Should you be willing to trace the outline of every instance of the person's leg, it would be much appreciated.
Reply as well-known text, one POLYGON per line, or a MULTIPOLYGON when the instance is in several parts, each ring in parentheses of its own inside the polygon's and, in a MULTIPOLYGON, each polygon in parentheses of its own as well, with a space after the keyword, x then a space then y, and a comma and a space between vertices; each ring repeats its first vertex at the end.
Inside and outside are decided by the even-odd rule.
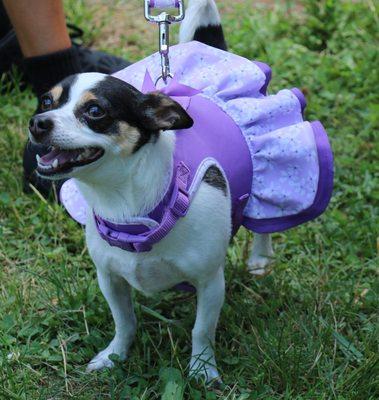
POLYGON ((81 72, 80 62, 78 52, 73 47, 66 27, 66 23, 61 0, 3 0, 6 9, 17 36, 18 43, 25 58, 23 63, 24 71, 28 81, 32 84, 34 90, 37 95, 41 94, 49 89, 58 82, 69 75, 81 72))
POLYGON ((71 47, 71 41, 67 30, 65 17, 61 0, 3 0, 6 10, 14 28, 24 57, 32 57, 39 56, 67 49, 71 47))
POLYGON ((3 4, 1 0, 0 1, 0 39, 8 33, 11 29, 11 25, 10 21, 6 12, 3 4))
POLYGON ((67 28, 63 8, 62 0, 0 0, 4 4, 16 34, 17 39, 12 29, 2 41, 0 36, 0 75, 9 71, 12 65, 16 65, 24 74, 27 82, 31 84, 35 92, 38 96, 69 75, 82 72, 98 72, 111 74, 131 64, 118 57, 99 51, 89 49, 71 42, 67 28), (20 57, 21 50, 24 58, 20 57))
MULTIPOLYGON (((113 73, 129 65, 127 61, 100 51, 92 50, 76 44, 72 44, 67 30, 62 1, 58 0, 0 0, 0 23, 6 25, 4 29, 4 37, 0 36, 0 76, 9 72, 14 64, 21 70, 27 82, 31 84, 35 93, 39 95, 45 92, 67 76, 83 72, 99 72, 109 74, 113 73), (9 26, 9 21, 2 6, 3 1, 16 34, 9 26)), ((35 145, 28 141, 24 151, 23 161, 24 173, 24 190, 30 193, 32 184, 41 194, 47 197, 51 190, 52 182, 41 178, 36 174, 36 155, 43 156, 49 151, 45 146, 35 145)))

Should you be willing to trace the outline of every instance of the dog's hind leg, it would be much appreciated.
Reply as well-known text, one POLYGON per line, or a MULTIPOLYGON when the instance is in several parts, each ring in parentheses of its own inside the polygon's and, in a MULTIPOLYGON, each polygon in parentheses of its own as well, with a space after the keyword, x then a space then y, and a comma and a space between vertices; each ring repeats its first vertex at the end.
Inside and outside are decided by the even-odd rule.
POLYGON ((136 329, 136 318, 134 312, 131 296, 131 289, 128 283, 120 276, 107 272, 102 271, 98 267, 98 275, 99 285, 102 292, 108 303, 112 313, 115 324, 115 336, 106 349, 97 354, 88 364, 87 371, 90 371, 113 367, 113 362, 109 359, 109 355, 114 354, 118 355, 121 360, 126 359, 128 350, 134 338, 136 329))
POLYGON ((197 286, 197 311, 195 324, 192 333, 192 353, 190 365, 190 376, 198 378, 203 377, 209 382, 221 381, 217 370, 214 352, 215 334, 219 316, 224 300, 225 287, 223 267, 220 267, 216 274, 206 281, 197 286))
POLYGON ((270 234, 255 234, 252 247, 250 256, 248 262, 248 268, 250 273, 257 276, 261 276, 265 275, 269 272, 267 268, 273 261, 273 257, 274 253, 272 247, 272 242, 270 234))

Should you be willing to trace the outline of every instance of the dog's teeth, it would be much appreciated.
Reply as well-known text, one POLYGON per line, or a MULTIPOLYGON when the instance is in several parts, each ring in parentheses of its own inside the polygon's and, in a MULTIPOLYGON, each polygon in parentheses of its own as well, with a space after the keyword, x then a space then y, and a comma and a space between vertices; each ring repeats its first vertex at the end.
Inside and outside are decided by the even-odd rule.
POLYGON ((39 163, 41 159, 41 158, 37 153, 36 155, 36 159, 37 163, 39 163))
POLYGON ((55 159, 52 164, 52 166, 54 169, 58 167, 58 159, 55 159))
POLYGON ((47 170, 47 169, 51 169, 52 168, 51 165, 46 165, 40 164, 39 167, 40 168, 47 170))

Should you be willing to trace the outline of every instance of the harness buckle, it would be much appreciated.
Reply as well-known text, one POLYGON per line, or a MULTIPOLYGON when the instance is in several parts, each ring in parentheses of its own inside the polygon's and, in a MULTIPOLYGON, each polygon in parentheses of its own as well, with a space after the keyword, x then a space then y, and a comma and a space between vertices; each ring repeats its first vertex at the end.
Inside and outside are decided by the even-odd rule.
POLYGON ((109 235, 107 236, 113 240, 117 240, 119 237, 119 232, 113 230, 109 230, 107 235, 109 235))
POLYGON ((134 253, 138 253, 150 251, 152 249, 152 245, 151 244, 146 242, 147 241, 136 242, 130 241, 123 239, 121 234, 120 238, 115 239, 108 237, 108 240, 107 240, 110 245, 114 247, 118 247, 126 251, 134 253))
POLYGON ((134 252, 140 253, 143 252, 147 252, 152 250, 152 245, 146 242, 134 242, 136 243, 131 243, 131 245, 133 248, 134 252))
POLYGON ((184 217, 188 212, 188 211, 190 204, 189 194, 188 191, 180 187, 176 187, 175 189, 176 193, 170 205, 170 208, 173 214, 178 217, 184 217))

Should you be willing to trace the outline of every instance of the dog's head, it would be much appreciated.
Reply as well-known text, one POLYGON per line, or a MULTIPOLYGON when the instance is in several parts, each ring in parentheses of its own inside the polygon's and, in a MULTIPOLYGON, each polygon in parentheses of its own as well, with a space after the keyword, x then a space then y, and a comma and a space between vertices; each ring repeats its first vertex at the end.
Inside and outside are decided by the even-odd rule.
POLYGON ((41 176, 52 179, 59 179, 70 176, 74 176, 91 167, 98 167, 110 157, 129 156, 136 152, 144 145, 156 139, 162 130, 183 129, 191 127, 193 123, 192 119, 180 105, 168 97, 158 92, 143 94, 132 86, 114 77, 96 73, 86 73, 69 77, 40 97, 37 112, 30 121, 29 128, 31 142, 42 144, 51 148, 50 152, 42 157, 37 157, 38 164, 37 171, 41 176))

